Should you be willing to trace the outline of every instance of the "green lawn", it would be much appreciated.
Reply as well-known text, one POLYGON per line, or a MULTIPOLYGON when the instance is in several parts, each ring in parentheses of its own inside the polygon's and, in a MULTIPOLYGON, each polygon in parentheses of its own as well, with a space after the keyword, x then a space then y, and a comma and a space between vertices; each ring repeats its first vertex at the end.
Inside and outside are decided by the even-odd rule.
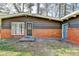
POLYGON ((74 56, 79 55, 79 47, 76 45, 67 43, 57 42, 49 43, 51 42, 38 43, 40 42, 18 42, 18 41, 14 39, 10 40, 12 39, 1 39, 0 42, 0 56, 38 56, 36 55, 41 56, 48 56, 52 55, 57 56, 69 56, 73 55, 74 56))
POLYGON ((9 56, 26 56, 24 55, 28 56, 30 56, 33 55, 29 52, 19 51, 18 50, 15 46, 9 46, 11 45, 7 46, 8 45, 4 46, 0 46, 0 56, 6 56, 4 55, 9 56))
POLYGON ((16 41, 14 39, 15 42, 10 41, 12 40, 7 39, 3 39, 1 40, 0 41, 0 56, 31 56, 32 54, 32 53, 27 51, 23 51, 22 47, 19 51, 19 49, 17 43, 15 43, 16 41), (12 43, 12 44, 11 45, 11 43, 12 43))
POLYGON ((0 52, 0 56, 31 56, 31 53, 29 52, 19 52, 9 51, 5 51, 1 50, 0 52))

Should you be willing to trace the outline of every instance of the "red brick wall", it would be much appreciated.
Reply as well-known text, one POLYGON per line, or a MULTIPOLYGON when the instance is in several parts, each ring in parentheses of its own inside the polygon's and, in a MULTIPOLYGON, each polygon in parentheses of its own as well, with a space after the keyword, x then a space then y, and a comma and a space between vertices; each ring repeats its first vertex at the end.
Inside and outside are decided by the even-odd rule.
POLYGON ((61 29, 33 29, 33 35, 34 37, 43 38, 61 38, 61 29))
POLYGON ((12 36, 11 35, 11 31, 8 29, 2 29, 1 32, 1 38, 11 38, 12 36))
POLYGON ((9 29, 2 29, 1 32, 1 38, 20 38, 24 36, 21 35, 16 35, 18 36, 11 35, 11 30, 9 29))
POLYGON ((68 41, 76 44, 79 44, 79 17, 77 16, 78 17, 71 18, 69 19, 68 24, 69 28, 68 26, 68 41))
POLYGON ((0 40, 1 38, 1 28, 0 30, 0 40))
MULTIPOLYGON (((33 37, 44 38, 61 38, 61 29, 33 29, 32 33, 33 37)), ((18 36, 20 35, 16 36, 12 36, 11 33, 10 29, 2 29, 1 32, 1 38, 22 38, 24 36, 18 36)))
POLYGON ((79 44, 79 28, 69 28, 68 31, 68 41, 74 43, 79 44))

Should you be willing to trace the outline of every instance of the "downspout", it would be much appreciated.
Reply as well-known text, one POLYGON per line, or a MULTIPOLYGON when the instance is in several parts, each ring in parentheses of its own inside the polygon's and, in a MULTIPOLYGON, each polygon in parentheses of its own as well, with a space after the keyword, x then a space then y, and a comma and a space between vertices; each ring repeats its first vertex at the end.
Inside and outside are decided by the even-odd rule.
POLYGON ((68 36, 67 37, 68 29, 68 23, 63 23, 62 26, 62 36, 61 40, 62 42, 66 41, 68 36))

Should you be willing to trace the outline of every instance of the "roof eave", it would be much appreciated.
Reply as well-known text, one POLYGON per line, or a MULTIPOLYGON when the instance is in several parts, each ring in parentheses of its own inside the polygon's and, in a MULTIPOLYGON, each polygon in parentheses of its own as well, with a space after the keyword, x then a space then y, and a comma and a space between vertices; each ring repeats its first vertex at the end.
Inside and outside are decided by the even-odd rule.
POLYGON ((54 21, 62 22, 62 20, 50 17, 46 16, 37 15, 33 14, 28 14, 30 13, 26 14, 28 13, 18 13, 20 14, 10 15, 1 17, 1 19, 12 18, 13 17, 24 16, 28 16, 40 18, 46 19, 54 21))
POLYGON ((62 17, 61 20, 65 21, 63 20, 69 20, 69 18, 76 17, 78 14, 79 16, 79 11, 76 11, 72 13, 67 15, 67 16, 62 17))

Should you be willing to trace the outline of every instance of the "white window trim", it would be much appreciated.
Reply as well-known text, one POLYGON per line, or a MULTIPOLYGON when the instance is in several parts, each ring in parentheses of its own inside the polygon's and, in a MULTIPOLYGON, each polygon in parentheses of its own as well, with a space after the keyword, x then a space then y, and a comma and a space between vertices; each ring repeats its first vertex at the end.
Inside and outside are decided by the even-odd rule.
MULTIPOLYGON (((24 24, 24 22, 11 22, 11 34, 13 35, 24 35, 24 29, 25 25, 22 25, 24 26, 20 29, 19 30, 19 32, 16 34, 15 32, 15 27, 13 30, 13 24, 17 24, 17 23, 20 24, 24 24), (20 31, 21 29, 22 30, 22 34, 20 31)), ((20 25, 16 25, 18 26, 20 25)), ((18 28, 20 27, 16 28, 18 29, 18 28)), ((18 30, 16 30, 17 32, 18 30)))

